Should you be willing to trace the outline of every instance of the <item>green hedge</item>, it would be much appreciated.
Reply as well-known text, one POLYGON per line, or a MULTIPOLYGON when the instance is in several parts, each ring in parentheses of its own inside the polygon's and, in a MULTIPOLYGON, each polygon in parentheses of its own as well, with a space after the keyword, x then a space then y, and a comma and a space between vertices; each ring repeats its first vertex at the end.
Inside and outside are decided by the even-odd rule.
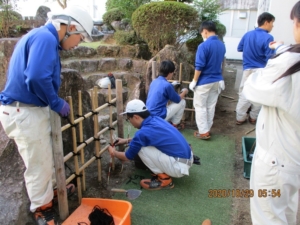
POLYGON ((141 38, 146 41, 149 47, 150 51, 154 52, 160 50, 167 44, 174 45, 176 42, 178 37, 193 27, 198 18, 196 10, 192 7, 188 5, 178 2, 174 2, 167 1, 163 2, 153 2, 141 6, 133 13, 132 18, 132 24, 134 29, 141 38))
POLYGON ((108 10, 102 17, 104 23, 110 27, 111 27, 111 23, 114 21, 121 21, 125 16, 123 12, 118 8, 113 8, 115 9, 108 10))

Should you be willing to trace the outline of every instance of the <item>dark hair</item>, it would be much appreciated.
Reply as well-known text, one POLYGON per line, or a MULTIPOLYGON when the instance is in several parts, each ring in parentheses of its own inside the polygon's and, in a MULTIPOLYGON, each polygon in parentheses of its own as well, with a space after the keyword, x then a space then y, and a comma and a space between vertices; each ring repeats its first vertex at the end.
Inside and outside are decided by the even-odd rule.
POLYGON ((149 115, 150 117, 150 113, 147 109, 146 111, 134 113, 127 113, 127 117, 130 117, 131 118, 135 115, 137 115, 144 119, 146 119, 149 115))
POLYGON ((270 22, 275 20, 275 17, 271 14, 267 12, 265 12, 260 15, 259 16, 257 20, 257 23, 259 27, 263 25, 265 24, 263 23, 267 22, 265 21, 270 22))
MULTIPOLYGON (((275 80, 274 79, 273 83, 282 78, 286 76, 292 75, 293 74, 299 71, 300 71, 300 61, 299 61, 285 71, 284 73, 275 80)), ((292 21, 295 17, 300 23, 300 1, 298 1, 293 7, 290 14, 290 18, 292 21)), ((275 55, 273 58, 275 58, 282 54, 282 53, 287 52, 291 52, 300 53, 300 44, 296 44, 292 46, 285 51, 275 55)))
POLYGON ((300 23, 300 1, 298 1, 293 7, 290 14, 290 19, 293 20, 294 18, 298 18, 297 19, 300 23))
MULTIPOLYGON (((285 71, 284 73, 275 80, 274 79, 273 83, 282 78, 286 76, 292 75, 293 74, 299 71, 300 71, 300 61, 299 61, 285 71)), ((275 58, 284 53, 285 52, 291 52, 300 53, 300 44, 295 44, 297 45, 294 45, 285 51, 275 55, 273 58, 275 58)))
POLYGON ((210 32, 216 32, 216 26, 214 22, 212 21, 203 21, 200 26, 199 31, 201 34, 204 29, 205 29, 210 32))
POLYGON ((159 71, 160 75, 165 76, 163 77, 167 77, 169 73, 173 73, 175 70, 175 66, 173 62, 169 60, 166 60, 161 62, 159 71))

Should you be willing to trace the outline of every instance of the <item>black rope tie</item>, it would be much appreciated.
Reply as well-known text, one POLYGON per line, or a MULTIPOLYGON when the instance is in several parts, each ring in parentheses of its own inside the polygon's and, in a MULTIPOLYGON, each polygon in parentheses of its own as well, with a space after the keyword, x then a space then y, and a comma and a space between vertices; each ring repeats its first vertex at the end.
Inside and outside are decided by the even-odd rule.
POLYGON ((93 137, 93 141, 100 141, 100 138, 97 138, 93 137))
POLYGON ((99 113, 100 112, 90 111, 92 114, 93 115, 98 115, 99 113))
POLYGON ((115 130, 115 128, 113 127, 108 126, 108 130, 115 130))
POLYGON ((80 152, 78 151, 77 153, 73 152, 72 151, 73 155, 74 157, 75 155, 78 156, 80 156, 80 152))
POLYGON ((116 104, 114 103, 107 102, 108 106, 112 106, 116 107, 116 104))
POLYGON ((86 147, 88 144, 88 143, 84 141, 82 142, 77 142, 77 145, 80 145, 84 143, 86 147))
POLYGON ((81 115, 77 114, 76 116, 77 118, 84 117, 82 118, 86 119, 85 115, 81 115))
POLYGON ((94 156, 96 159, 97 160, 101 160, 102 157, 100 155, 99 157, 94 154, 94 156))
POLYGON ((75 173, 71 173, 75 175, 75 178, 82 177, 84 175, 80 174, 79 175, 74 172, 75 173))
POLYGON ((75 124, 71 123, 70 119, 68 118, 70 117, 61 117, 67 120, 70 125, 70 127, 75 127, 79 124, 75 124))

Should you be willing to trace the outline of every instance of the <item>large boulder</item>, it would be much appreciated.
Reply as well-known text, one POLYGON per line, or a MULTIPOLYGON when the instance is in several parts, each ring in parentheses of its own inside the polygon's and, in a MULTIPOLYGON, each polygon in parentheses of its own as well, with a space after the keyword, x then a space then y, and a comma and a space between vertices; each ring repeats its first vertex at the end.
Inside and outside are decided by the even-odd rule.
POLYGON ((0 66, 0 90, 3 90, 6 82, 6 72, 8 68, 9 62, 10 59, 14 49, 15 45, 19 39, 20 38, 2 38, 4 39, 0 39, 0 61, 2 62, 2 66, 0 66))
POLYGON ((0 187, 0 218, 1 224, 12 224, 10 225, 19 224, 25 224, 28 222, 32 221, 29 211, 29 207, 30 203, 27 194, 25 186, 24 178, 23 174, 25 170, 25 166, 22 159, 19 154, 17 147, 14 141, 8 138, 3 129, 1 123, 0 124, 0 187))

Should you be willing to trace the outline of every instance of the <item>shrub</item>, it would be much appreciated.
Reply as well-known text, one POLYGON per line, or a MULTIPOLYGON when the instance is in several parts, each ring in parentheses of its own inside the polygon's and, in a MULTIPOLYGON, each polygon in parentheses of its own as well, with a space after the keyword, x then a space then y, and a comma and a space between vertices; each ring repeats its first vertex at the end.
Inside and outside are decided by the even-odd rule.
POLYGON ((114 9, 109 10, 104 14, 103 14, 102 18, 104 23, 111 28, 111 23, 114 21, 121 21, 125 16, 123 12, 118 8, 114 8, 114 9))
POLYGON ((182 35, 187 31, 191 29, 198 18, 196 10, 190 6, 179 2, 169 2, 153 2, 140 6, 132 15, 132 24, 134 29, 141 38, 146 41, 149 47, 150 51, 154 52, 159 50, 163 48, 166 44, 175 45, 178 37, 182 35))
POLYGON ((186 45, 189 51, 194 52, 196 51, 199 44, 203 42, 203 39, 201 35, 199 34, 194 38, 190 39, 186 41, 186 45))
POLYGON ((117 42, 118 44, 125 45, 132 45, 136 44, 141 43, 141 39, 137 37, 137 36, 134 31, 127 31, 119 30, 114 33, 114 38, 117 42))
POLYGON ((132 14, 140 5, 150 2, 152 0, 107 0, 106 3, 106 9, 107 11, 113 9, 113 8, 117 8, 122 9, 122 11, 125 15, 126 18, 131 18, 132 14))

